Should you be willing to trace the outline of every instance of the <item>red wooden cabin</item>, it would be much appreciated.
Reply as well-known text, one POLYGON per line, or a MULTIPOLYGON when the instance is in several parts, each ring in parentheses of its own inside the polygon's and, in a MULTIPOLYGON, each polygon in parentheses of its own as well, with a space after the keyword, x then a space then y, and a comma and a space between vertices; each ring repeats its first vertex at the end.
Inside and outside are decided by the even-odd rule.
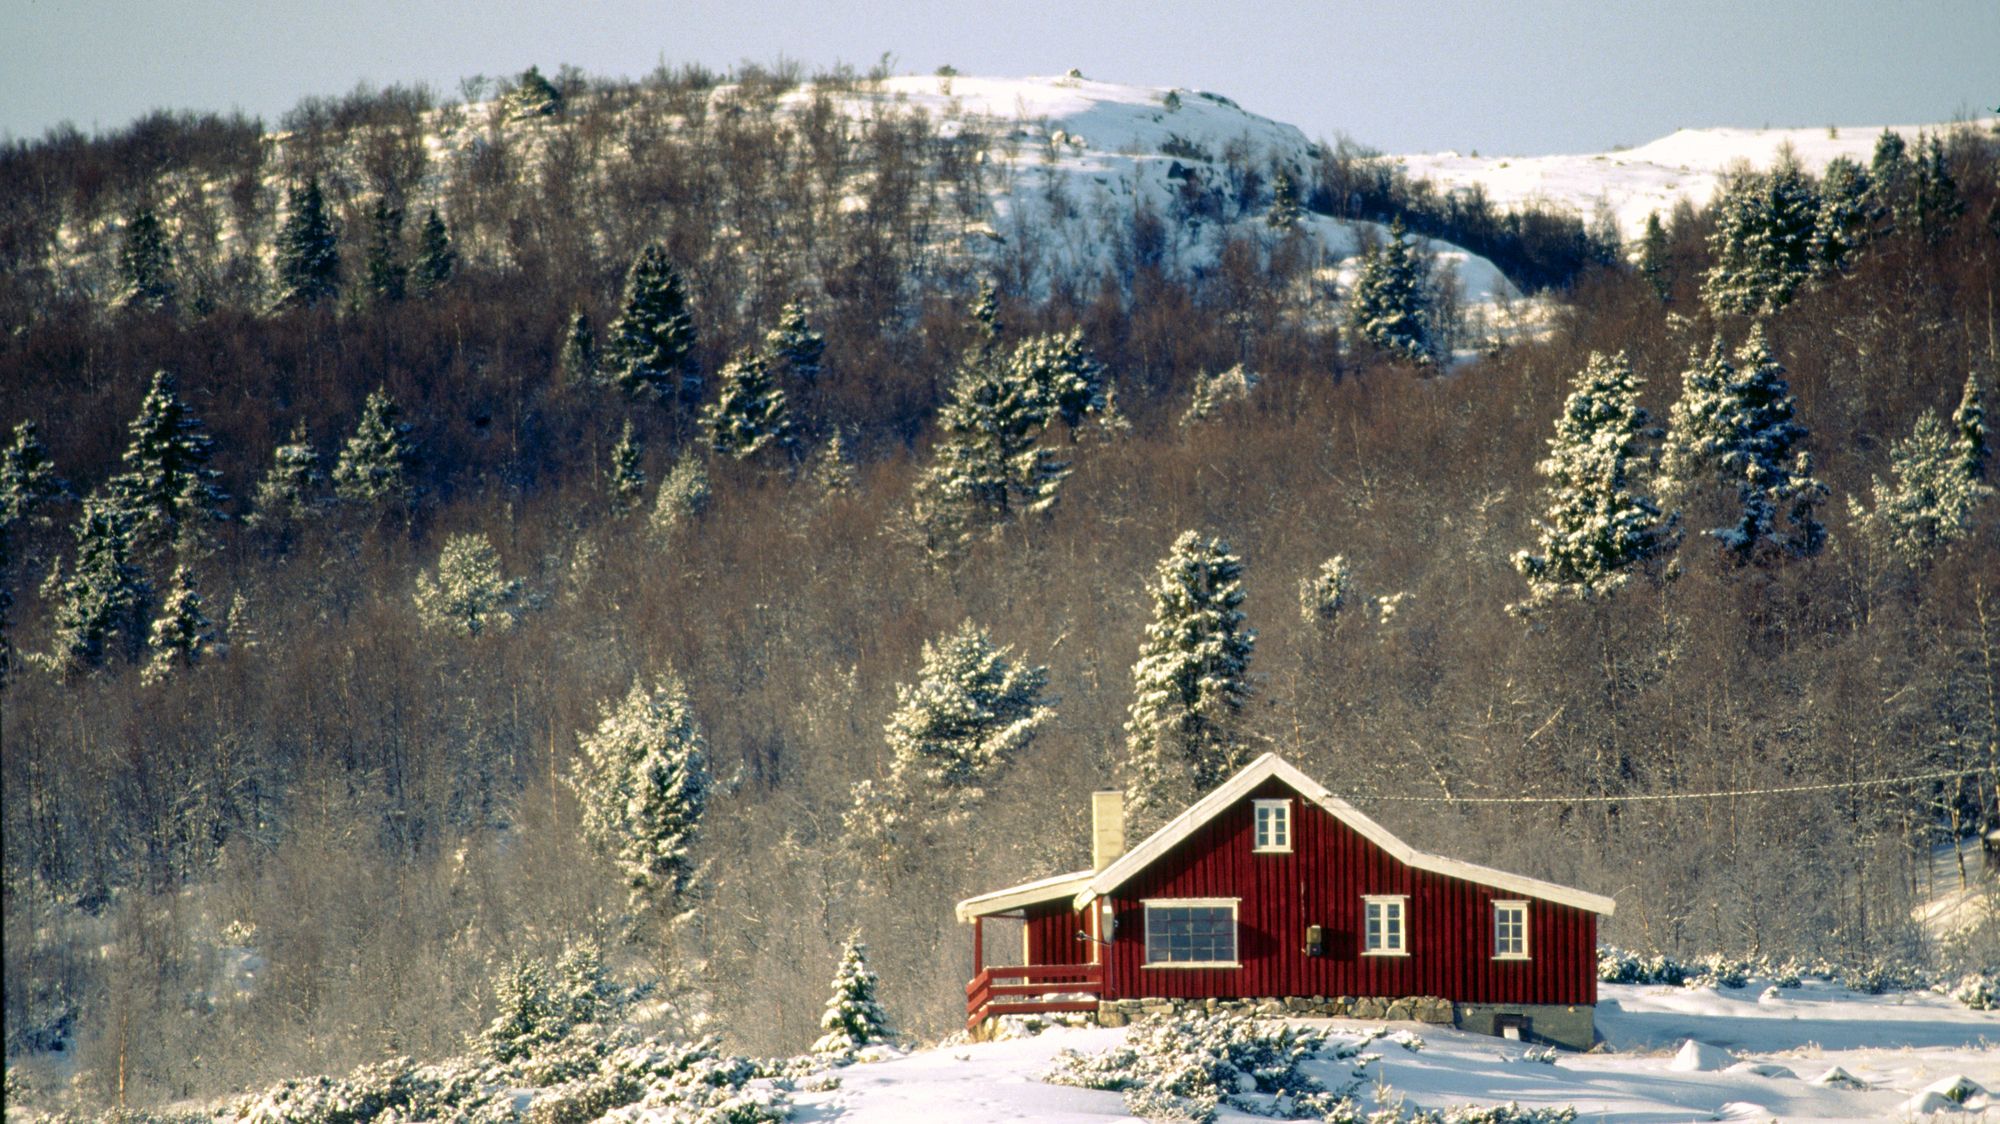
POLYGON ((1117 792, 1093 794, 1093 867, 969 898, 957 904, 958 919, 973 925, 975 978, 967 986, 969 1028, 999 1014, 1081 1010, 1118 1023, 1143 999, 1147 1008, 1214 1000, 1289 999, 1292 1013, 1356 1012, 1365 1017, 1447 1017, 1459 1027, 1589 1048, 1596 991, 1596 922, 1616 908, 1608 897, 1415 850, 1279 757, 1267 753, 1130 850, 1123 848, 1122 797, 1117 792), (1021 964, 987 966, 984 921, 996 917, 1019 918, 1024 930, 1021 964))

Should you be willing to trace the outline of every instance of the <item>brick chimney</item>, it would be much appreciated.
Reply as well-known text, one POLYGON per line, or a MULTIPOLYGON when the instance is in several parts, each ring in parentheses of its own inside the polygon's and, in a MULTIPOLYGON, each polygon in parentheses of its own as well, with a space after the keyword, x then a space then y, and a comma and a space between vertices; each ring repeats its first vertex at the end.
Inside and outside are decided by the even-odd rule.
POLYGON ((1092 850, 1093 870, 1101 871, 1122 856, 1125 851, 1123 804, 1122 790, 1099 790, 1092 793, 1092 850))

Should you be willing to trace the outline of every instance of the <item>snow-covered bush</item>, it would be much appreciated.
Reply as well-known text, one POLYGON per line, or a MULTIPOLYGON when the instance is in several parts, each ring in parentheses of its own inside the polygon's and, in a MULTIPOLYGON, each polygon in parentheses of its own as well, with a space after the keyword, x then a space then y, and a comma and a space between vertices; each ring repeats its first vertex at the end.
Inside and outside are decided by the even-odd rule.
POLYGON ((1309 625, 1336 620, 1340 612, 1356 595, 1351 567, 1344 555, 1335 555, 1324 561, 1313 576, 1301 579, 1299 586, 1301 618, 1309 625))
POLYGON ((1950 993, 1952 997, 1966 1007, 1975 1010, 1989 1010, 2000 1009, 2000 973, 1987 972, 1969 974, 1960 979, 1950 993))
POLYGON ((1287 1119, 1329 1119, 1361 1084, 1358 1067, 1346 1088, 1333 1091, 1300 1067, 1310 1059, 1352 1057, 1356 1047, 1330 1041, 1326 1030, 1259 1022, 1243 1016, 1220 1015, 1185 1019, 1156 1020, 1134 1026, 1123 1045, 1095 1055, 1064 1050, 1044 1079, 1053 1083, 1123 1092, 1128 1110, 1147 1119, 1182 1119, 1207 1124, 1224 1105, 1252 1114, 1287 1119))
POLYGON ((654 536, 663 542, 670 540, 674 533, 700 516, 708 507, 711 497, 710 481, 703 462, 690 449, 679 458, 662 481, 651 517, 650 525, 654 536))

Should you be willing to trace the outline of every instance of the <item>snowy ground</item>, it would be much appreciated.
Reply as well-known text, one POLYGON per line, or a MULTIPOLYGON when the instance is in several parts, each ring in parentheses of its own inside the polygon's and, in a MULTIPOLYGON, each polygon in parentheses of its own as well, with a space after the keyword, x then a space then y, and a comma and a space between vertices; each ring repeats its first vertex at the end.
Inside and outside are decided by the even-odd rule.
MULTIPOLYGON (((1507 210, 1537 199, 1568 207, 1588 216, 1606 207, 1628 240, 1640 234, 1648 214, 1658 210, 1664 219, 1681 196, 1698 208, 1710 200, 1728 169, 1740 163, 1760 170, 1772 166, 1781 148, 1789 144, 1804 168, 1818 174, 1834 157, 1845 156, 1866 167, 1878 138, 1886 127, 1913 144, 1920 129, 1935 132, 1950 126, 1935 125, 1843 126, 1806 129, 1687 128, 1639 147, 1604 153, 1526 157, 1485 157, 1448 152, 1394 157, 1415 177, 1431 179, 1442 190, 1479 184, 1494 205, 1507 210)), ((1969 124, 1984 129, 2000 128, 2000 118, 1986 118, 1969 124)))
MULTIPOLYGON (((1869 996, 1820 982, 1772 992, 1755 982, 1739 991, 1605 984, 1596 1018, 1608 1050, 1589 1054, 1562 1053, 1552 1065, 1527 1061, 1521 1044, 1420 1024, 1401 1024, 1421 1036, 1426 1048, 1414 1052, 1386 1040, 1371 1043, 1373 1086, 1362 1095, 1427 1108, 1517 1101, 1524 1106, 1574 1106, 1581 1120, 1652 1122, 1729 1119, 1834 1120, 1924 1119, 1924 1089, 1963 1076, 1989 1091, 1958 1110, 1934 1099, 1927 1106, 1938 1120, 2000 1119, 2000 1013, 1969 1010, 1930 992, 1869 996), (1838 1066, 1853 1082, 1821 1080, 1838 1066)), ((903 1058, 844 1069, 838 1090, 801 1094, 798 1120, 860 1122, 1093 1121, 1128 1117, 1119 1094, 1044 1084, 1038 1078, 1061 1048, 1096 1051, 1117 1043, 1124 1031, 1092 1028, 1051 1031, 1034 1038, 920 1051, 903 1058)), ((1315 1019, 1314 1024, 1358 1032, 1377 1023, 1315 1019)), ((1335 1080, 1345 1067, 1329 1064, 1324 1077, 1335 1080)), ((1256 1119, 1226 1110, 1222 1119, 1256 1119)))

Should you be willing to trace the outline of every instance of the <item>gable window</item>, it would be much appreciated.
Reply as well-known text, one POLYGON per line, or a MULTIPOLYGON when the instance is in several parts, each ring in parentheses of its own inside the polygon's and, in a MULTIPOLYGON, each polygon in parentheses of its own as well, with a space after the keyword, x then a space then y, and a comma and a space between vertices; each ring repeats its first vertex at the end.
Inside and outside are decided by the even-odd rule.
POLYGON ((1291 801, 1287 799, 1262 799, 1253 801, 1254 815, 1254 852, 1288 852, 1292 851, 1291 830, 1291 801))
POLYGON ((1528 903, 1524 901, 1494 901, 1493 958, 1498 959, 1529 959, 1528 926, 1528 903))
POLYGON ((1145 966, 1150 967, 1240 967, 1237 958, 1237 910, 1239 898, 1213 899, 1160 899, 1145 902, 1145 966))
POLYGON ((1365 896, 1364 939, 1364 955, 1399 956, 1408 954, 1406 938, 1406 918, 1407 896, 1365 896))

